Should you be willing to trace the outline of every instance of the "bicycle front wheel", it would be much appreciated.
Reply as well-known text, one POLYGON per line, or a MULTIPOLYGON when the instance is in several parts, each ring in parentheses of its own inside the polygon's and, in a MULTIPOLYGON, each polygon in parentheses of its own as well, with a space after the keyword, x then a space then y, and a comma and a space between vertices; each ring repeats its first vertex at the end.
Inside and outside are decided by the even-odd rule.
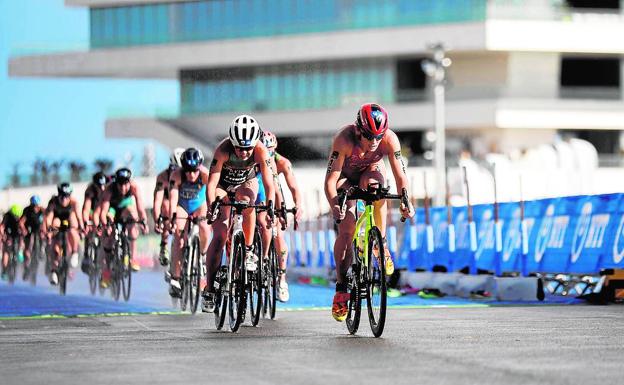
POLYGON ((190 304, 190 309, 193 315, 196 313, 198 307, 200 290, 201 275, 201 269, 200 246, 198 237, 194 237, 191 243, 191 247, 189 265, 190 265, 189 272, 188 293, 190 304))
POLYGON ((272 239, 269 247, 268 256, 265 266, 263 266, 264 271, 263 284, 264 297, 263 300, 263 310, 265 317, 268 313, 269 319, 275 319, 276 313, 277 282, 278 280, 278 269, 277 254, 275 249, 274 240, 272 239))
POLYGON ((120 274, 121 285, 123 293, 123 297, 125 301, 128 301, 130 297, 131 291, 132 276, 131 261, 132 256, 130 255, 129 244, 127 237, 123 237, 122 244, 122 254, 120 274))
POLYGON ((256 230, 254 238, 254 249, 258 256, 258 261, 256 271, 249 273, 249 306, 251 317, 251 322, 252 326, 256 326, 259 322, 260 314, 262 310, 262 276, 263 278, 262 269, 262 258, 263 254, 261 237, 259 231, 256 230))
POLYGON ((231 263, 232 268, 230 272, 229 302, 228 306, 229 310, 229 322, 231 331, 236 332, 239 328, 245 315, 246 301, 246 272, 244 264, 245 252, 245 241, 242 231, 234 234, 233 247, 234 251, 230 257, 233 259, 231 263))
POLYGON ((98 273, 96 256, 97 250, 93 241, 87 241, 87 249, 85 254, 85 258, 88 258, 89 264, 88 274, 90 291, 92 295, 95 295, 96 293, 98 281, 98 273))
POLYGON ((385 267, 385 259, 383 242, 380 231, 377 227, 372 227, 369 233, 368 246, 368 257, 367 276, 365 277, 366 287, 368 312, 371 329, 375 337, 379 337, 383 333, 386 316, 387 294, 385 267))

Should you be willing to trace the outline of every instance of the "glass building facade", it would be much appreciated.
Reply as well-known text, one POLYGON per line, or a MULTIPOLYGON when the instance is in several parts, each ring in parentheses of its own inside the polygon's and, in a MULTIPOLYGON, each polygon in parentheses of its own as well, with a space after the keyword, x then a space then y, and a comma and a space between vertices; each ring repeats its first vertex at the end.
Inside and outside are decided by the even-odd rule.
POLYGON ((194 1, 99 8, 90 8, 90 43, 92 48, 135 46, 184 42, 312 33, 320 32, 442 23, 464 22, 486 20, 487 0, 273 0, 202 0, 194 1))
POLYGON ((391 60, 366 60, 259 67, 243 69, 188 70, 181 73, 181 110, 182 114, 215 113, 234 111, 289 110, 337 108, 345 104, 375 101, 382 103, 394 102, 395 96, 395 76, 394 65, 391 60))

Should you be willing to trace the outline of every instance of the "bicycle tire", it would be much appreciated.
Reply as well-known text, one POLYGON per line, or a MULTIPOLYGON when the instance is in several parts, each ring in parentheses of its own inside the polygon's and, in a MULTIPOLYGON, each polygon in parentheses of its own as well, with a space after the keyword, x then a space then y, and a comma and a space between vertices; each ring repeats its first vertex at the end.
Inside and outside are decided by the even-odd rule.
POLYGON ((131 265, 132 255, 130 255, 129 242, 126 236, 122 236, 122 257, 121 261, 122 267, 120 270, 120 277, 122 285, 123 298, 127 302, 129 299, 131 294, 132 274, 132 270, 131 265))
POLYGON ((189 300, 189 274, 188 269, 190 268, 189 259, 190 248, 186 245, 183 250, 182 257, 181 275, 179 281, 181 289, 181 297, 179 301, 181 311, 186 311, 189 300))
POLYGON ((216 281, 219 283, 219 287, 215 290, 215 325, 217 330, 221 330, 224 325, 227 312, 228 301, 226 296, 223 291, 224 284, 226 280, 226 274, 223 270, 227 271, 227 266, 222 266, 217 273, 216 281))
POLYGON ((18 251, 16 245, 15 247, 16 241, 13 237, 9 258, 7 275, 8 273, 8 280, 10 284, 14 284, 16 278, 17 272, 17 255, 18 251))
POLYGON ((201 268, 200 245, 198 237, 193 237, 191 245, 191 254, 189 291, 190 309, 192 314, 196 313, 198 308, 200 293, 201 275, 201 268))
POLYGON ((97 252, 94 244, 92 240, 89 240, 87 244, 87 249, 85 254, 85 258, 87 258, 90 262, 88 271, 89 285, 90 291, 92 295, 95 295, 97 290, 98 278, 97 276, 96 255, 97 252))
POLYGON ((368 265, 365 280, 367 286, 366 291, 368 313, 370 326, 375 337, 380 337, 383 332, 386 318, 387 302, 387 295, 384 247, 381 234, 377 227, 373 227, 369 232, 368 249, 368 265), (377 250, 377 256, 374 255, 377 250))
POLYGON ((31 249, 30 263, 28 268, 30 285, 36 286, 37 282, 37 276, 39 261, 38 250, 40 241, 39 236, 35 233, 31 233, 31 236, 34 237, 33 242, 33 246, 31 249))
POLYGON ((361 267, 360 260, 357 255, 358 252, 355 240, 353 243, 354 261, 350 276, 348 276, 350 287, 350 297, 346 322, 347 328, 350 334, 353 335, 357 333, 359 327, 361 316, 361 304, 362 300, 361 295, 361 274, 360 276, 361 267))
POLYGON ((263 257, 262 242, 260 232, 256 229, 254 236, 254 249, 259 257, 256 269, 256 271, 249 274, 249 283, 248 285, 250 317, 251 325, 256 327, 259 322, 260 314, 262 311, 262 295, 263 297, 262 288, 262 255, 263 257))
POLYGON ((112 260, 111 267, 111 294, 114 300, 117 301, 119 300, 121 292, 121 280, 120 271, 123 257, 122 253, 123 253, 122 247, 119 240, 115 240, 114 253, 112 260))
POLYGON ((61 244, 62 245, 61 250, 61 256, 58 270, 59 270, 58 274, 59 284, 59 290, 61 295, 66 295, 67 289, 67 279, 68 267, 66 257, 68 253, 67 248, 66 234, 62 233, 61 244))
POLYGON ((232 269, 230 272, 230 282, 228 302, 229 320, 230 328, 232 332, 237 332, 242 322, 246 308, 246 270, 244 265, 245 251, 245 239, 242 230, 234 235, 233 244, 234 254, 230 257, 233 258, 232 269))
POLYGON ((269 318, 273 320, 276 316, 277 298, 277 291, 278 269, 277 253, 275 247, 274 239, 272 239, 270 244, 269 253, 269 267, 270 275, 268 291, 269 314, 269 318))

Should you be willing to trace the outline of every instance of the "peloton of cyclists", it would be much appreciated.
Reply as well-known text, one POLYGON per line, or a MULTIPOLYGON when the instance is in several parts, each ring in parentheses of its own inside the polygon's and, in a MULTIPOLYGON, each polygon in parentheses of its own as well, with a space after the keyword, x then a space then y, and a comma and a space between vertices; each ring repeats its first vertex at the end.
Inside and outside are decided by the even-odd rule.
MULTIPOLYGON (((255 203, 258 190, 258 182, 255 175, 257 166, 261 172, 266 193, 266 197, 270 202, 275 202, 275 192, 274 181, 277 176, 275 170, 271 167, 273 163, 269 151, 260 140, 261 129, 257 121, 249 115, 240 115, 233 120, 229 129, 229 137, 220 142, 216 149, 211 163, 207 189, 208 204, 211 211, 217 198, 226 198, 229 191, 234 194, 234 200, 255 203)), ((207 277, 207 285, 202 294, 202 312, 213 312, 215 307, 214 298, 214 282, 216 273, 220 265, 222 252, 226 240, 229 217, 229 207, 222 207, 216 220, 212 225, 213 231, 213 237, 210 243, 206 257, 207 277)), ((250 271, 255 271, 258 256, 254 254, 253 246, 254 232, 256 224, 256 211, 252 207, 243 211, 243 229, 246 245, 246 254, 245 267, 250 271)))
MULTIPOLYGON (((181 168, 174 171, 171 177, 170 202, 170 212, 172 212, 172 228, 174 235, 174 239, 172 251, 170 288, 169 292, 172 297, 181 297, 180 273, 183 244, 182 233, 186 226, 187 218, 206 218, 208 210, 206 199, 206 187, 208 183, 209 175, 208 169, 203 166, 204 157, 198 149, 189 148, 182 153, 180 158, 181 168)), ((206 220, 198 221, 200 242, 200 258, 205 259, 210 233, 210 229, 206 220)))
MULTIPOLYGON (((325 180, 325 193, 334 219, 341 219, 334 247, 334 255, 337 275, 336 292, 333 300, 332 315, 339 323, 346 318, 348 310, 347 306, 350 296, 347 292, 346 274, 352 260, 351 241, 355 231, 355 203, 348 200, 346 212, 342 212, 338 202, 338 189, 346 189, 353 185, 366 189, 370 183, 377 183, 382 187, 386 179, 386 172, 383 159, 387 157, 396 182, 397 192, 409 188, 398 136, 389 128, 387 112, 378 104, 368 103, 361 106, 357 114, 356 121, 343 127, 334 138, 329 158, 325 180)), ((385 199, 374 203, 374 217, 383 237, 386 258, 385 262, 387 275, 391 275, 395 268, 385 239, 387 206, 385 199)), ((402 217, 413 217, 414 213, 413 207, 400 206, 402 217)))

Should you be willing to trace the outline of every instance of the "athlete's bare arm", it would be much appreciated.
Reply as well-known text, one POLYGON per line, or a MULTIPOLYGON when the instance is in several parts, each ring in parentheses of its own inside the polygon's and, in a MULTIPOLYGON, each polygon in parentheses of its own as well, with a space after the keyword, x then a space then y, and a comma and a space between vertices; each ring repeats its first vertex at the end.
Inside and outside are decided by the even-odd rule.
POLYGON ((297 213, 297 219, 300 219, 303 213, 302 199, 301 192, 299 188, 293 171, 291 162, 287 158, 280 156, 276 161, 276 165, 278 174, 283 174, 287 185, 292 194, 295 206, 298 208, 297 213))
POLYGON ((147 217, 144 204, 140 192, 138 185, 135 181, 131 181, 131 194, 134 195, 136 202, 137 208, 137 212, 139 216, 139 220, 146 222, 147 218, 147 217))
MULTIPOLYGON (((408 182, 406 169, 401 152, 400 143, 395 133, 389 130, 385 134, 385 141, 383 149, 385 155, 388 155, 389 163, 396 182, 397 191, 400 195, 404 188, 407 192, 409 197, 408 182)), ((406 208, 402 206, 401 210, 405 216, 413 217, 414 213, 413 207, 412 209, 411 206, 406 208)))
POLYGON ((254 151, 254 161, 259 164, 263 182, 265 189, 267 202, 272 201, 275 205, 275 181, 277 174, 272 156, 270 155, 268 150, 263 143, 258 142, 254 151))
MULTIPOLYGON (((344 128, 336 136, 333 141, 331 152, 329 157, 325 180, 325 194, 333 213, 334 219, 341 219, 340 207, 338 207, 337 196, 337 185, 346 157, 352 150, 353 145, 349 137, 348 129, 344 128)), ((341 216, 345 216, 343 212, 341 216)))
POLYGON ((153 216, 154 222, 158 222, 158 218, 159 218, 161 214, 161 210, 164 197, 165 188, 169 188, 168 170, 164 170, 157 176, 154 190, 153 211, 153 216))
POLYGON ((84 230, 84 224, 82 216, 79 207, 78 201, 73 197, 72 197, 70 201, 70 203, 72 210, 76 216, 78 223, 78 228, 82 230, 83 228, 84 230))
POLYGON ((84 196, 84 200, 82 210, 82 218, 85 224, 89 221, 90 214, 92 207, 92 199, 90 191, 90 187, 87 187, 87 189, 85 192, 84 196))
POLYGON ((209 176, 207 185, 206 190, 207 198, 207 202, 210 208, 214 202, 216 198, 216 189, 220 178, 223 165, 227 159, 229 155, 224 150, 226 141, 222 141, 215 151, 214 156, 209 168, 209 176))
POLYGON ((112 196, 111 188, 112 188, 110 184, 103 193, 101 202, 100 207, 99 219, 101 224, 106 225, 108 222, 108 213, 110 206, 110 200, 112 196))
MULTIPOLYGON (((182 169, 176 169, 171 175, 169 182, 169 211, 173 216, 176 212, 179 200, 179 186, 181 183, 181 177, 182 169)), ((176 224, 172 222, 172 226, 176 224)))

